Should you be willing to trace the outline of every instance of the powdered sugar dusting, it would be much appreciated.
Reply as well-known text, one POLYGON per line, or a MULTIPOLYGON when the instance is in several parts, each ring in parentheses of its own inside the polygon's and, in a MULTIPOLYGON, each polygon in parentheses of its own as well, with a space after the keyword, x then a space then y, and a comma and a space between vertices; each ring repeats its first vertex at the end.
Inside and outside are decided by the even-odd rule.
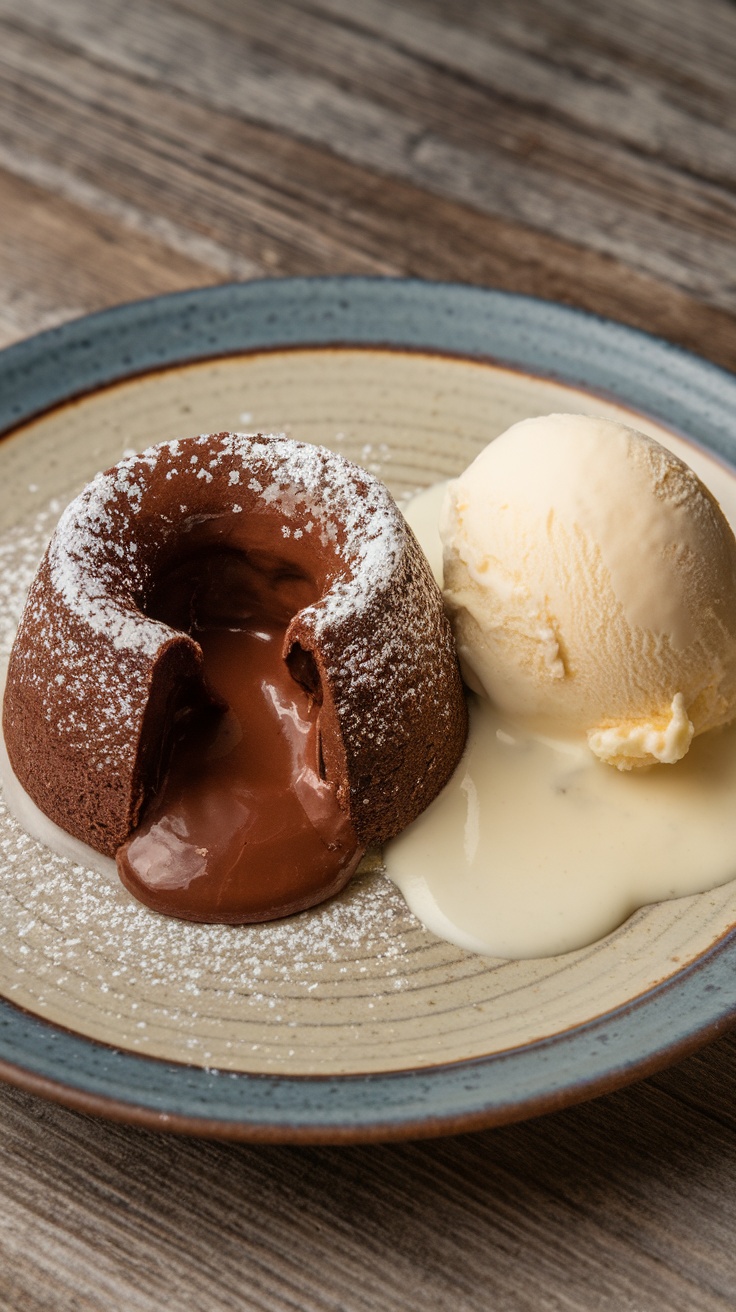
POLYGON ((167 626, 142 615, 133 598, 147 581, 138 549, 136 519, 144 515, 152 475, 165 464, 164 479, 177 481, 182 522, 160 525, 163 536, 186 532, 194 520, 189 513, 193 480, 212 484, 218 472, 225 475, 225 487, 219 486, 219 507, 203 513, 225 515, 242 511, 232 492, 241 482, 284 517, 283 537, 291 536, 291 521, 307 512, 318 526, 322 542, 335 544, 337 553, 354 567, 350 583, 339 583, 323 598, 314 620, 317 628, 359 611, 392 569, 402 544, 387 492, 379 481, 325 448, 286 440, 283 434, 266 436, 235 433, 194 438, 205 450, 192 453, 190 440, 165 443, 126 459, 112 469, 97 476, 63 514, 49 553, 49 579, 68 610, 121 651, 131 648, 152 658, 170 636, 167 626))
MULTIPOLYGON (((222 521, 244 513, 243 492, 281 519, 284 541, 305 521, 344 569, 317 604, 301 613, 315 641, 329 627, 348 622, 388 586, 405 547, 406 532, 396 507, 384 486, 374 477, 327 449, 274 436, 220 433, 165 443, 129 457, 94 479, 64 510, 22 619, 17 675, 41 703, 41 713, 57 737, 66 738, 72 751, 88 755, 91 737, 99 746, 96 768, 102 773, 130 771, 148 695, 151 666, 175 634, 169 626, 145 615, 139 606, 153 575, 152 554, 211 520, 222 521), (160 487, 168 481, 175 484, 178 512, 162 513, 160 487), (120 678, 120 657, 126 653, 126 677, 120 678), (61 677, 48 683, 49 666, 61 677), (90 716, 90 702, 102 723, 90 716), (90 661, 90 641, 95 647, 94 661, 90 661)), ((380 651, 365 643, 361 660, 380 677, 380 651)))
POLYGON ((16 630, 24 608, 28 592, 38 567, 39 561, 54 529, 61 507, 59 501, 53 500, 29 521, 15 526, 0 536, 0 665, 5 666, 9 656, 16 630))

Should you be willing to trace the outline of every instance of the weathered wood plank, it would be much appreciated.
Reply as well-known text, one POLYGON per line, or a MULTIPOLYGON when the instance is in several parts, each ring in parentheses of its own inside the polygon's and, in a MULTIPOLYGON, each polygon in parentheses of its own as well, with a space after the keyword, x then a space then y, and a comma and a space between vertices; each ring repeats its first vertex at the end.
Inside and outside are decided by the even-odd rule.
POLYGON ((340 1150, 239 1147, 171 1139, 97 1122, 4 1089, 0 1094, 0 1290, 4 1306, 20 1312, 139 1309, 231 1309, 374 1312, 411 1312, 429 1308, 452 1312, 539 1312, 552 1307, 578 1312, 661 1312, 724 1312, 734 1306, 736 1259, 732 1241, 736 1137, 711 1111, 710 1097, 735 1095, 736 1041, 731 1037, 657 1080, 536 1122, 435 1143, 340 1150), (702 1106, 697 1111, 679 1096, 691 1080, 697 1082, 702 1106))
POLYGON ((0 171, 0 345, 70 318, 114 303, 194 285, 216 282, 218 269, 172 250, 171 234, 167 231, 168 242, 128 230, 109 213, 91 212, 33 185, 0 171))
MULTIPOLYGON (((453 140, 454 101, 438 97, 442 129, 428 121, 426 104, 421 111, 381 103, 375 90, 379 77, 368 87, 343 84, 353 66, 346 58, 333 80, 284 65, 290 49, 308 44, 306 16, 294 28, 294 37, 280 57, 264 48, 262 34, 268 31, 268 15, 281 14, 281 7, 248 5, 244 30, 233 41, 233 32, 160 3, 155 8, 140 0, 70 0, 51 17, 47 0, 27 0, 22 21, 94 59, 139 78, 162 83, 210 107, 247 118, 330 149, 354 163, 403 178, 429 190, 622 259, 716 304, 733 308, 736 292, 722 271, 730 267, 736 203, 726 186, 700 180, 696 186, 689 172, 620 147, 611 135, 604 151, 584 133, 565 131, 553 112, 539 113, 544 82, 535 94, 535 130, 525 157, 518 147, 518 134, 505 149, 503 105, 486 102, 483 112, 461 115, 453 140)), ((712 156, 713 170, 734 165, 728 135, 689 116, 668 118, 669 107, 645 99, 635 111, 644 126, 654 117, 656 139, 670 146, 686 140, 692 159, 712 156)), ((518 90, 534 81, 533 70, 514 65, 506 80, 518 90)), ((599 119, 609 114, 611 127, 623 115, 622 102, 615 100, 596 111, 599 119)), ((371 0, 378 24, 398 10, 380 0, 371 0)), ((387 84, 401 89, 404 80, 394 71, 387 84)), ((564 95, 573 101, 578 83, 574 78, 564 95)), ((520 110, 515 104, 505 119, 516 124, 520 110)), ((642 100, 629 87, 623 99, 642 100)), ((440 30, 431 29, 431 43, 440 39, 440 30)), ((7 13, 14 0, 2 0, 7 13)))
POLYGON ((4 76, 0 86, 1 166, 97 214, 108 214, 134 233, 150 234, 180 252, 200 256, 221 276, 247 276, 251 272, 296 273, 343 272, 404 273, 487 283, 568 301, 668 336, 731 366, 736 362, 736 329, 730 314, 702 304, 662 280, 640 274, 624 262, 432 195, 409 183, 386 180, 279 133, 206 110, 177 96, 94 65, 72 52, 56 49, 50 64, 47 47, 32 36, 12 32, 3 46, 4 76))
MULTIPOLYGON (((607 58, 599 43, 586 41, 585 19, 534 6, 537 22, 503 23, 498 5, 484 7, 488 32, 459 27, 468 6, 444 7, 435 19, 428 15, 424 5, 396 6, 388 0, 368 0, 357 7, 348 0, 315 0, 308 9, 292 0, 283 0, 279 7, 249 3, 246 10, 234 0, 168 0, 173 8, 220 26, 281 64, 324 78, 339 78, 339 85, 367 93, 378 102, 405 109, 408 103, 439 131, 462 130, 462 143, 494 144, 499 134, 514 133, 505 145, 512 145, 529 126, 528 112, 540 111, 582 131, 585 138, 622 145, 718 183, 734 182, 736 166, 730 133, 736 114, 727 82, 719 86, 718 116, 703 117, 698 108, 683 108, 670 94, 681 85, 681 76, 674 78, 652 33, 644 52, 660 59, 656 68, 631 68, 627 60, 607 58)), ((726 26, 736 30, 732 11, 726 11, 726 26)), ((699 94, 717 87, 698 85, 699 94)), ((702 65, 710 85, 710 68, 702 65)))
MULTIPOLYGON (((594 2, 582 8, 572 3, 477 6, 411 3, 394 6, 387 0, 368 0, 357 8, 347 0, 313 0, 310 9, 426 62, 431 70, 444 70, 521 107, 530 105, 578 126, 586 135, 620 143, 719 182, 734 176, 735 163, 728 130, 736 118, 733 97, 735 22, 732 5, 708 3, 698 9, 691 4, 679 5, 680 22, 663 23, 660 5, 594 2), (690 19, 685 31, 681 20, 690 19)), ((205 9, 200 0, 174 0, 191 13, 229 14, 234 22, 241 11, 233 0, 217 0, 205 9)))
MULTIPOLYGON (((590 58, 608 61, 614 82, 627 78, 630 69, 667 87, 669 95, 692 96, 697 114, 706 118, 710 109, 717 119, 725 104, 733 115, 732 89, 736 56, 736 16, 730 0, 710 0, 698 5, 689 0, 671 0, 664 10, 659 0, 618 0, 614 6, 604 0, 590 0, 583 8, 573 0, 524 0, 523 5, 503 0, 500 4, 462 3, 451 7, 452 26, 489 40, 505 42, 530 53, 542 55, 561 68, 596 74, 598 67, 590 58)), ((443 0, 405 0, 403 11, 447 23, 449 11, 443 0)), ((343 0, 310 0, 310 5, 340 14, 343 0)))

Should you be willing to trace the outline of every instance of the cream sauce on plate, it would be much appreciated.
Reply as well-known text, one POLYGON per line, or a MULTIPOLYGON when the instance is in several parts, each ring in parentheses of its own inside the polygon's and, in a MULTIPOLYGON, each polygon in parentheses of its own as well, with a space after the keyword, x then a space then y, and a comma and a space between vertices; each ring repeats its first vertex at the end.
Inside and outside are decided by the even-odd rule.
MULTIPOLYGON (((487 700, 471 695, 469 744, 456 773, 432 806, 385 849, 385 868, 418 918, 437 935, 471 951, 503 958, 544 957, 580 948, 605 936, 642 905, 712 889, 736 876, 736 725, 698 737, 682 762, 627 774, 596 761, 585 744, 537 738, 502 720, 487 700)), ((733 528, 736 521, 736 478, 731 471, 680 440, 667 443, 690 464, 718 499, 733 528)), ((437 528, 444 483, 410 501, 405 513, 441 582, 441 545, 437 528)))

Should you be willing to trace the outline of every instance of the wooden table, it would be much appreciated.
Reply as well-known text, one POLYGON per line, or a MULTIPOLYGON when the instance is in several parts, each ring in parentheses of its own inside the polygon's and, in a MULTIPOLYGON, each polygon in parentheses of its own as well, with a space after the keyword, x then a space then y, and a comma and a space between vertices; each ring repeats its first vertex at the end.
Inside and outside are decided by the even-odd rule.
MULTIPOLYGON (((667 336, 726 366, 736 367, 736 145, 736 8, 725 0, 460 0, 0 0, 0 338, 2 344, 75 315, 123 300, 232 278, 341 271, 416 275, 496 285, 570 302, 667 336)), ((595 1103, 518 1126, 444 1141, 342 1150, 236 1147, 162 1137, 90 1119, 0 1088, 0 1306, 13 1312, 246 1309, 363 1312, 435 1311, 706 1312, 736 1307, 736 1040, 727 1037, 676 1068, 595 1103)))

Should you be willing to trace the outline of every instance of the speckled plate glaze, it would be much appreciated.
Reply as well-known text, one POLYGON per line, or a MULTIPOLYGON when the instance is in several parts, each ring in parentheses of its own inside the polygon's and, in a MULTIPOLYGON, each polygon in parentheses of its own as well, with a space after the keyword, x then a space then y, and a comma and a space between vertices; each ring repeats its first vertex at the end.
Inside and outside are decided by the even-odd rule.
MULTIPOLYGON (((139 908, 118 886, 46 850, 25 835, 0 803, 0 1076, 78 1108, 149 1126, 237 1139, 336 1142, 447 1133, 522 1118, 617 1087, 674 1060, 723 1030, 736 1016, 736 885, 640 911, 615 933, 588 949, 541 961, 505 962, 472 956, 425 933, 373 859, 346 892, 327 906, 275 925, 243 928, 184 925, 139 908)), ((6 655, 26 587, 61 507, 99 469, 152 442, 217 429, 280 430, 339 449, 381 476, 400 499, 463 468, 489 439, 520 417, 562 409, 619 415, 669 442, 677 432, 718 458, 736 462, 736 379, 656 339, 560 306, 480 289, 392 280, 322 279, 274 281, 213 288, 129 305, 66 325, 0 353, 0 655, 6 655)))

